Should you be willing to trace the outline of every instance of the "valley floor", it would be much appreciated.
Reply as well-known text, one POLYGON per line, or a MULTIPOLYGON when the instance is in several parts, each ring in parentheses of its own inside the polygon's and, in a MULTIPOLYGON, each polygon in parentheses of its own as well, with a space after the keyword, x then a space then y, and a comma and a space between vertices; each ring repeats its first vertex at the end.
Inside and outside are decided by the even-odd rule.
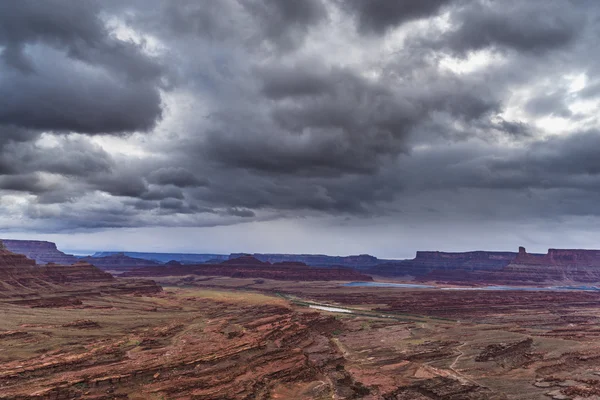
POLYGON ((199 277, 188 279, 161 277, 162 293, 79 295, 77 303, 17 303, 5 298, 0 305, 0 399, 315 399, 453 400, 516 399, 595 399, 600 393, 600 295, 594 293, 504 292, 442 291, 438 290, 343 287, 339 282, 285 282, 265 280, 199 277))

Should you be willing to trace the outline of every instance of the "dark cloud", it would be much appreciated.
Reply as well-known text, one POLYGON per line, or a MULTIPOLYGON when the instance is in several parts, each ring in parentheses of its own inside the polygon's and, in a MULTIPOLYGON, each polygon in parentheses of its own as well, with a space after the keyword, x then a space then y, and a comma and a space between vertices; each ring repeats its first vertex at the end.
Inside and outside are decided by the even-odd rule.
POLYGON ((572 116, 572 112, 568 108, 566 103, 569 98, 567 93, 557 91, 549 94, 542 94, 529 100, 525 106, 525 108, 529 113, 540 116, 549 115, 554 115, 566 117, 572 116))
POLYGON ((536 2, 505 1, 507 2, 485 1, 466 3, 467 6, 459 8, 451 14, 451 29, 440 34, 439 38, 425 40, 431 43, 441 44, 442 48, 464 55, 471 51, 488 48, 507 49, 513 49, 521 52, 540 53, 566 46, 574 41, 584 25, 582 13, 567 2, 553 1, 546 2, 541 5, 536 2))
POLYGON ((48 189, 43 180, 36 174, 29 174, 25 175, 16 175, 4 176, 0 178, 0 189, 10 191, 26 192, 34 194, 42 193, 48 189))
POLYGON ((159 0, 54 2, 3 2, 0 11, 0 225, 15 215, 38 230, 106 229, 120 227, 173 226, 213 226, 279 219, 301 224, 304 217, 389 221, 390 226, 404 226, 400 221, 507 221, 564 216, 599 215, 594 206, 600 198, 600 166, 594 150, 600 147, 595 102, 598 96, 597 57, 593 51, 598 32, 593 23, 599 11, 590 1, 576 7, 562 1, 340 1, 336 0, 173 2, 159 0))
POLYGON ((26 0, 13 3, 3 3, 0 7, 0 44, 3 48, 0 70, 0 124, 38 130, 72 131, 86 133, 116 133, 151 129, 162 114, 160 92, 161 67, 153 58, 145 54, 140 47, 132 42, 119 40, 107 27, 100 15, 102 10, 98 2, 84 1, 71 4, 57 0, 41 3, 26 0))
POLYGON ((163 167, 165 168, 160 168, 151 172, 148 177, 148 181, 154 183, 162 185, 172 185, 183 188, 187 187, 204 186, 208 185, 208 180, 200 178, 184 168, 178 167, 163 167))
POLYGON ((320 71, 313 65, 296 66, 289 67, 277 67, 269 66, 261 68, 257 72, 258 77, 262 83, 262 92, 268 97, 276 100, 288 97, 309 96, 314 96, 323 94, 332 89, 332 82, 326 71, 320 71))
POLYGON ((284 50, 298 46, 302 41, 304 36, 310 27, 327 18, 326 8, 321 0, 307 0, 289 1, 267 0, 252 0, 248 1, 240 1, 240 4, 256 19, 260 36, 256 36, 253 40, 261 41, 266 40, 274 44, 280 49, 284 50))
POLYGON ((109 172, 114 166, 114 159, 101 147, 79 137, 72 136, 57 137, 58 143, 52 147, 42 146, 33 142, 12 143, 6 146, 6 151, 2 159, 9 165, 17 166, 18 172, 29 171, 43 171, 49 173, 72 177, 76 176, 85 177, 102 172, 109 172))
POLYGON ((256 215, 252 210, 246 209, 233 208, 228 210, 228 213, 231 215, 247 218, 253 217, 256 215))
POLYGON ((405 22, 431 16, 437 14, 443 6, 452 3, 452 0, 432 0, 410 1, 398 1, 376 0, 367 1, 357 0, 340 1, 340 7, 351 11, 355 16, 360 31, 367 33, 376 33, 380 34, 391 28, 395 27, 405 22))

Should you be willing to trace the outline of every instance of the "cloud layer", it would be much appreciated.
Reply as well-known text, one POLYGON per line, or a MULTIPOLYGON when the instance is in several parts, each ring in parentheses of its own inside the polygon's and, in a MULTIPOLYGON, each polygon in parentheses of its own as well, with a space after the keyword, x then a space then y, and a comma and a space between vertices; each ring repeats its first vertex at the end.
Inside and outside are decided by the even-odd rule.
POLYGON ((430 0, 418 2, 307 0, 289 2, 273 0, 200 2, 190 1, 79 2, 26 0, 0 4, 0 223, 5 229, 44 232, 67 232, 119 228, 236 226, 247 222, 294 221, 309 218, 344 222, 358 230, 365 222, 403 226, 417 221, 434 229, 442 223, 460 230, 463 225, 599 217, 600 190, 600 126, 597 114, 600 97, 600 79, 595 48, 600 32, 596 23, 600 10, 595 2, 458 0, 430 0))

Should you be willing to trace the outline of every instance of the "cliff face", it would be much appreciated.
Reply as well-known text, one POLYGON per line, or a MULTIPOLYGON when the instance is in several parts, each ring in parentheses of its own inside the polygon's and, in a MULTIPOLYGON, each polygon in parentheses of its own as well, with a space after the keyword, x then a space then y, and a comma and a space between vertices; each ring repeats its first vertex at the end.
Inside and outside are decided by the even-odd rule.
POLYGON ((66 254, 58 250, 55 243, 45 241, 25 240, 1 240, 6 248, 8 250, 14 253, 22 254, 36 261, 40 264, 55 263, 68 265, 77 262, 77 258, 72 255, 66 254))
POLYGON ((78 263, 68 266, 53 264, 49 264, 45 266, 37 266, 34 260, 29 259, 23 255, 13 253, 7 250, 0 250, 0 295, 10 296, 16 293, 31 293, 32 291, 45 290, 54 291, 58 286, 70 283, 78 283, 83 282, 87 283, 94 282, 112 283, 115 278, 87 263, 78 263))
POLYGON ((160 291, 160 287, 151 281, 128 281, 120 280, 88 263, 81 262, 70 265, 49 264, 39 267, 34 260, 29 259, 23 255, 14 253, 4 249, 0 249, 0 299, 10 299, 14 298, 27 299, 19 301, 36 306, 40 304, 75 304, 78 300, 76 296, 105 293, 154 293, 160 291))
POLYGON ((585 250, 549 249, 545 255, 527 253, 525 248, 521 247, 517 256, 506 266, 499 270, 466 270, 462 269, 454 270, 435 270, 421 277, 421 280, 452 282, 461 282, 477 284, 518 285, 565 284, 597 284, 600 280, 600 250, 585 250))
POLYGON ((546 255, 532 255, 526 252, 525 248, 520 248, 519 254, 516 259, 504 269, 502 271, 502 276, 505 280, 509 278, 513 281, 524 282, 530 282, 591 283, 595 283, 600 282, 600 251, 596 250, 562 249, 549 249, 546 255))
POLYGON ((495 252, 479 251, 455 253, 432 251, 418 251, 414 259, 383 263, 369 269, 368 272, 375 275, 388 276, 421 276, 433 271, 462 270, 472 271, 481 270, 499 270, 508 265, 517 255, 517 253, 511 252, 495 252))
POLYGON ((561 249, 549 249, 546 255, 537 255, 527 253, 525 247, 520 247, 519 252, 513 263, 516 264, 531 265, 564 266, 575 266, 596 267, 600 267, 600 250, 561 249))

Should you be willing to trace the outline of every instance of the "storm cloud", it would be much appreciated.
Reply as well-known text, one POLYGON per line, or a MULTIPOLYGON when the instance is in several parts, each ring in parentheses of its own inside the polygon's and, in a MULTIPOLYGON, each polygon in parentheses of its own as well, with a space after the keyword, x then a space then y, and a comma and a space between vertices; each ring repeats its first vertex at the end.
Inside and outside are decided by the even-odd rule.
POLYGON ((141 1, 24 1, 0 3, 0 224, 13 232, 112 232, 126 230, 226 227, 231 232, 251 232, 252 227, 286 226, 310 248, 311 235, 301 235, 311 228, 326 234, 342 227, 354 232, 403 230, 404 234, 442 226, 462 232, 475 226, 496 226, 499 222, 539 227, 550 221, 564 220, 575 232, 581 218, 600 219, 600 164, 596 153, 600 145, 600 80, 597 51, 599 7, 593 1, 555 1, 431 0, 416 2, 314 0, 141 1))

